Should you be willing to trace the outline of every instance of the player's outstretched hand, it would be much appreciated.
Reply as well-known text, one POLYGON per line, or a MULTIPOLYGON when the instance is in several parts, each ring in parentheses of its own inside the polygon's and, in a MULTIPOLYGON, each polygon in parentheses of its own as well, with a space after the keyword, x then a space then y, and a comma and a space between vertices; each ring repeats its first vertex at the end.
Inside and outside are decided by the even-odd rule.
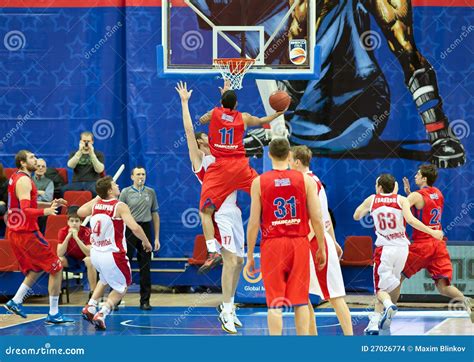
POLYGON ((256 272, 255 266, 255 262, 253 257, 248 257, 247 260, 247 264, 246 262, 245 268, 247 271, 249 275, 253 276, 256 272))
POLYGON ((179 81, 176 86, 175 89, 178 93, 182 101, 188 101, 192 94, 193 90, 189 90, 189 92, 187 88, 187 83, 185 82, 179 81))
POLYGON ((434 230, 432 235, 435 239, 442 240, 444 236, 444 234, 442 230, 434 230))
POLYGON ((44 216, 56 215, 58 212, 57 208, 58 210, 59 205, 58 205, 53 201, 50 207, 44 209, 44 216))
POLYGON ((405 177, 403 178, 404 190, 407 195, 411 193, 409 180, 407 179, 409 178, 405 177))
POLYGON ((145 252, 151 252, 153 248, 152 247, 152 246, 149 241, 145 241, 147 242, 142 242, 143 250, 144 248, 145 252))
POLYGON ((53 200, 51 205, 53 205, 54 202, 58 207, 61 206, 66 206, 68 204, 67 200, 66 200, 62 198, 58 198, 60 199, 55 199, 53 200))
POLYGON ((230 81, 228 80, 224 80, 224 87, 219 87, 219 89, 222 96, 226 91, 230 90, 230 81))
POLYGON ((316 253, 316 258, 318 262, 318 270, 322 270, 326 264, 326 253, 324 249, 320 248, 319 247, 316 253))

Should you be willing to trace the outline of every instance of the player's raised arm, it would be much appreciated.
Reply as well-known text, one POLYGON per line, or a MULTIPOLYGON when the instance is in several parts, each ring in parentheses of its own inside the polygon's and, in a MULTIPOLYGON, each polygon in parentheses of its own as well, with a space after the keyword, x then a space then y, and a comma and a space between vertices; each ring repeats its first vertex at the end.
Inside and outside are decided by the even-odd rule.
POLYGON ((248 246, 247 259, 247 263, 246 267, 249 273, 254 273, 255 267, 253 255, 255 247, 258 234, 262 210, 260 188, 260 177, 258 177, 252 182, 251 191, 251 204, 250 215, 247 228, 247 242, 248 246))
POLYGON ((134 235, 142 241, 143 248, 147 252, 152 252, 152 246, 147 237, 141 226, 136 222, 132 215, 128 206, 122 202, 117 205, 117 211, 118 215, 123 221, 127 227, 127 228, 131 230, 134 235))
POLYGON ((436 230, 432 229, 423 223, 419 220, 411 213, 409 201, 405 197, 399 196, 399 200, 402 207, 403 216, 406 222, 416 229, 425 233, 426 233, 439 240, 443 239, 444 233, 440 230, 436 230))
POLYGON ((305 188, 306 188, 307 205, 308 213, 310 218, 310 222, 312 227, 318 243, 318 247, 317 256, 319 264, 319 269, 322 269, 326 263, 325 241, 324 230, 324 226, 322 218, 321 206, 319 198, 316 189, 316 183, 308 175, 304 175, 305 188))
POLYGON ((368 214, 370 211, 370 207, 372 203, 375 196, 373 195, 372 195, 367 198, 359 205, 355 211, 353 216, 354 220, 358 221, 368 214))
POLYGON ((97 196, 95 198, 82 205, 77 211, 78 216, 82 218, 84 218, 91 215, 93 207, 95 204, 100 198, 101 197, 97 196))
POLYGON ((212 110, 210 110, 202 116, 200 118, 200 123, 203 124, 208 124, 211 120, 212 114, 212 110))
POLYGON ((179 95, 181 100, 183 124, 188 147, 189 155, 192 165, 194 170, 198 170, 202 163, 203 155, 204 155, 202 151, 200 151, 196 140, 194 126, 193 128, 192 120, 189 109, 189 100, 192 94, 193 90, 187 90, 187 84, 180 81, 175 88, 179 95))
POLYGON ((277 118, 286 112, 286 110, 278 112, 277 111, 274 115, 262 117, 260 118, 252 115, 248 113, 242 113, 242 117, 246 127, 249 127, 262 126, 265 124, 269 123, 277 118))

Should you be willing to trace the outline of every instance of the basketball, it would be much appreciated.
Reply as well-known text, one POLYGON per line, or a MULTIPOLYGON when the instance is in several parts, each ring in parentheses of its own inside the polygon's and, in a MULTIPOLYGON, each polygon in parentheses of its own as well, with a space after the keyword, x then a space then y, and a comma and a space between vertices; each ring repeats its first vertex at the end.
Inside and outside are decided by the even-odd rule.
POLYGON ((270 95, 269 100, 270 105, 276 112, 282 111, 288 108, 291 102, 291 98, 290 97, 285 91, 281 90, 277 90, 270 95))

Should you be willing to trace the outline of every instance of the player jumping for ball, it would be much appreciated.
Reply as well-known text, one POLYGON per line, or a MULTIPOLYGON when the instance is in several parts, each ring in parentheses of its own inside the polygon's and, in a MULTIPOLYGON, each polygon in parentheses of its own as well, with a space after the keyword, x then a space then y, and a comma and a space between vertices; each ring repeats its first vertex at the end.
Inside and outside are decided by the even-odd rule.
MULTIPOLYGON (((218 307, 219 317, 223 330, 232 334, 237 333, 236 327, 242 327, 242 323, 238 318, 235 311, 234 298, 244 261, 244 232, 241 211, 236 203, 237 191, 233 191, 224 201, 221 206, 214 214, 214 219, 216 230, 216 237, 217 243, 208 246, 208 251, 222 254, 223 266, 221 282, 222 286, 223 302, 218 307)), ((190 114, 188 102, 193 90, 188 90, 186 83, 178 82, 176 89, 181 99, 184 126, 188 149, 193 171, 201 184, 210 165, 215 162, 215 157, 210 154, 208 136, 203 133, 195 133, 190 114)))
POLYGON ((382 174, 377 178, 375 186, 376 194, 368 197, 355 211, 353 220, 359 220, 370 213, 374 221, 375 232, 377 236, 374 253, 374 266, 373 271, 376 296, 375 312, 371 318, 368 326, 364 332, 370 335, 378 334, 379 329, 389 330, 392 318, 398 310, 395 304, 397 300, 396 291, 400 284, 400 277, 408 256, 409 241, 406 235, 405 221, 414 228, 430 235, 435 239, 442 239, 443 231, 432 229, 414 217, 410 210, 410 205, 405 197, 398 195, 398 185, 391 174, 382 174))
POLYGON ((119 187, 109 175, 98 180, 96 184, 97 197, 80 207, 77 212, 79 216, 84 218, 91 215, 90 223, 92 232, 91 237, 92 246, 90 256, 92 264, 99 273, 100 278, 90 300, 82 311, 83 318, 95 325, 98 330, 106 330, 105 319, 125 295, 128 287, 131 283, 131 271, 127 253, 127 246, 125 236, 125 225, 138 238, 142 241, 143 248, 147 252, 152 252, 152 247, 141 226, 137 224, 132 215, 128 206, 117 199, 120 194, 119 187), (98 301, 104 294, 105 290, 108 285, 113 288, 102 308, 98 311, 98 301))
POLYGON ((209 144, 210 152, 217 160, 209 166, 203 180, 200 202, 200 213, 203 230, 207 245, 215 245, 216 241, 214 236, 215 232, 212 217, 215 210, 219 209, 226 198, 233 192, 239 190, 250 192, 251 183, 258 176, 255 170, 250 167, 246 154, 243 142, 244 134, 248 127, 261 126, 270 122, 282 115, 285 111, 277 112, 273 115, 260 118, 253 116, 248 113, 242 113, 236 110, 237 104, 237 97, 235 91, 229 90, 227 82, 221 90, 221 107, 216 107, 199 118, 202 124, 209 124, 209 144))

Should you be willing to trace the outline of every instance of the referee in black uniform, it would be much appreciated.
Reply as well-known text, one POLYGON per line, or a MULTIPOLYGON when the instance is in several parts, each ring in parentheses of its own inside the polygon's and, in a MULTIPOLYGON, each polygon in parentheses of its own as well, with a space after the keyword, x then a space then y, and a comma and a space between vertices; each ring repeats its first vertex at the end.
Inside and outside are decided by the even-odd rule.
MULTIPOLYGON (((146 172, 144 168, 140 166, 132 169, 131 178, 134 184, 123 189, 120 195, 120 200, 129 206, 133 217, 143 229, 149 240, 153 240, 151 231, 153 223, 154 235, 154 251, 159 250, 160 246, 159 238, 160 220, 158 212, 158 204, 155 191, 152 188, 145 186, 146 172)), ((151 310, 150 302, 151 288, 151 276, 150 271, 151 257, 151 253, 148 253, 143 249, 141 241, 127 228, 126 232, 127 246, 127 255, 130 261, 131 261, 136 251, 140 275, 140 309, 145 310, 151 310)))

